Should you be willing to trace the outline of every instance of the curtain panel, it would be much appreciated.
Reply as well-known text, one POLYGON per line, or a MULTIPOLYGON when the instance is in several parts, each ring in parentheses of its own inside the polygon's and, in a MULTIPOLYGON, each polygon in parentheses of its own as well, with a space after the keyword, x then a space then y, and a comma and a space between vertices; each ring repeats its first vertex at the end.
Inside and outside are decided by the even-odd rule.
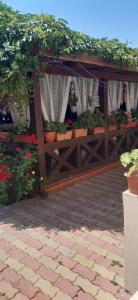
POLYGON ((108 113, 111 114, 112 112, 113 111, 121 107, 120 106, 120 105, 122 101, 123 91, 123 82, 121 81, 108 81, 108 113))
POLYGON ((53 121, 64 122, 66 112, 68 103, 70 88, 71 82, 74 81, 75 91, 76 97, 78 98, 77 107, 77 111, 78 115, 84 112, 88 109, 93 112, 96 106, 99 105, 99 99, 98 95, 99 85, 99 80, 90 78, 78 77, 65 76, 61 76, 45 74, 45 75, 40 81, 41 104, 44 120, 53 121))

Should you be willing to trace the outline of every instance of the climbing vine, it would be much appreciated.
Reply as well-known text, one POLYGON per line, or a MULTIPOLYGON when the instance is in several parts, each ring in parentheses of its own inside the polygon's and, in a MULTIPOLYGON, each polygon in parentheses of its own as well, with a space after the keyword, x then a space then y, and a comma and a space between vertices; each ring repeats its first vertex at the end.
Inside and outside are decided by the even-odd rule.
POLYGON ((74 56, 80 54, 84 54, 92 56, 101 56, 105 58, 110 62, 114 62, 122 67, 126 65, 131 69, 137 69, 138 65, 138 52, 124 44, 117 39, 109 40, 107 38, 99 39, 90 38, 89 36, 74 31, 69 28, 67 22, 62 19, 57 20, 52 16, 44 14, 40 15, 24 14, 15 11, 0 0, 0 99, 8 99, 12 102, 13 100, 19 103, 23 101, 27 101, 29 96, 28 92, 32 87, 32 81, 31 76, 26 76, 38 68, 38 50, 43 48, 48 49, 52 49, 53 56, 58 56, 61 54, 66 54, 74 56))

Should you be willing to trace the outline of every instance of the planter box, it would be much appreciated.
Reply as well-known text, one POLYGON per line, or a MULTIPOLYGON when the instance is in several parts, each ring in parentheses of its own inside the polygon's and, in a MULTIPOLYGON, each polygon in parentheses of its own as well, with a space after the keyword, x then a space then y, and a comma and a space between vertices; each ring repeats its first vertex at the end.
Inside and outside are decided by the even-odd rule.
POLYGON ((88 135, 88 129, 85 129, 81 128, 79 129, 74 129, 73 132, 73 136, 74 138, 85 137, 88 135))
POLYGON ((21 142, 26 142, 27 135, 19 135, 21 134, 17 135, 14 137, 14 142, 18 142, 16 143, 21 142))
POLYGON ((105 132, 105 128, 103 127, 96 127, 94 128, 93 129, 93 133, 94 135, 98 134, 103 133, 105 132))
POLYGON ((44 132, 44 141, 48 143, 51 143, 55 141, 56 139, 56 132, 44 132))
POLYGON ((132 121, 128 122, 125 126, 125 128, 133 128, 137 126, 137 121, 132 121))
POLYGON ((125 289, 132 293, 133 295, 138 289, 138 230, 137 232, 138 224, 138 196, 132 194, 127 191, 126 190, 123 194, 124 215, 124 224, 125 244, 125 289))
POLYGON ((108 125, 108 130, 109 132, 114 131, 118 130, 117 129, 117 126, 115 125, 110 125, 109 127, 108 125))
POLYGON ((8 140, 9 138, 9 133, 7 132, 0 132, 0 140, 8 140))
POLYGON ((72 136, 72 130, 70 130, 65 133, 57 133, 56 138, 57 141, 70 140, 71 140, 72 136))

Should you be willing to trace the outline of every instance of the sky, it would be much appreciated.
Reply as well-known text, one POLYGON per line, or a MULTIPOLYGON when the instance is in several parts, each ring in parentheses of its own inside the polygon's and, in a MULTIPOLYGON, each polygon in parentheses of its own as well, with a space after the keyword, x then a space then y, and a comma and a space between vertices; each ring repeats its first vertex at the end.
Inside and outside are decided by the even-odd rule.
POLYGON ((134 47, 138 47, 138 0, 6 0, 2 2, 4 2, 12 7, 17 10, 23 13, 45 13, 53 15, 57 18, 63 18, 67 20, 71 28, 78 31, 85 33, 93 37, 99 38, 106 37, 110 39, 113 38, 117 38, 121 41, 124 42, 128 41, 130 46, 134 47))

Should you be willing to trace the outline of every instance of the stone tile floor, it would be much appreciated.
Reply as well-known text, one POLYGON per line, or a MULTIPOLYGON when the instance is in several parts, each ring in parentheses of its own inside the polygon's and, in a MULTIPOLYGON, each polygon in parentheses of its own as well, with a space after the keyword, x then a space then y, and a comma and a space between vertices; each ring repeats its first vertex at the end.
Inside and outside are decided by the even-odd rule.
POLYGON ((126 189, 126 182, 123 176, 123 172, 120 168, 92 178, 88 180, 67 188, 54 194, 50 194, 47 199, 35 199, 21 202, 0 210, 0 300, 8 299, 23 300, 31 299, 36 300, 47 300, 51 299, 58 300, 90 300, 94 299, 99 300, 113 300, 120 299, 125 300, 130 299, 130 295, 124 291, 124 274, 123 243, 123 222, 122 191, 126 189))

